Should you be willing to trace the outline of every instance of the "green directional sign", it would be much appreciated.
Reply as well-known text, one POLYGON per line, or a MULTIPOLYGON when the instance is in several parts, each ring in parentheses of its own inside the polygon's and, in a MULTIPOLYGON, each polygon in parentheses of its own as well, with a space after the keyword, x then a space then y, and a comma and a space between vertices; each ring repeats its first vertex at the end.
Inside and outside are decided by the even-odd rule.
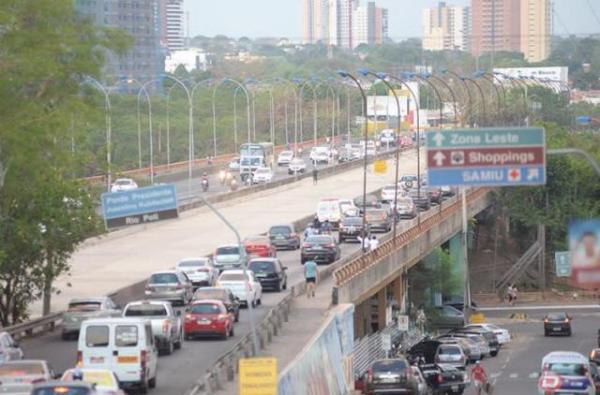
POLYGON ((571 253, 568 251, 561 251, 559 252, 555 252, 555 265, 556 273, 557 277, 571 277, 571 253))
POLYGON ((524 146, 544 146, 545 142, 545 134, 543 128, 508 128, 462 129, 438 131, 431 131, 427 133, 427 145, 428 149, 443 148, 466 148, 473 147, 482 148, 524 146))

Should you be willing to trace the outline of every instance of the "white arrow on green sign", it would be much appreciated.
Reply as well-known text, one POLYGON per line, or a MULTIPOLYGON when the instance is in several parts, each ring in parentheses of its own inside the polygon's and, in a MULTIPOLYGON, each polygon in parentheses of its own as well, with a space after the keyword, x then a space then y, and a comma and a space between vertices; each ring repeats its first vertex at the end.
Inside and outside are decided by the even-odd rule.
POLYGON ((556 273, 557 277, 571 277, 571 253, 568 251, 560 251, 555 253, 555 265, 556 273))
POLYGON ((545 134, 543 128, 535 128, 496 128, 474 129, 462 129, 438 131, 431 131, 427 132, 427 146, 429 149, 436 148, 452 148, 461 147, 463 148, 476 147, 480 148, 502 146, 543 146, 545 143, 545 134))

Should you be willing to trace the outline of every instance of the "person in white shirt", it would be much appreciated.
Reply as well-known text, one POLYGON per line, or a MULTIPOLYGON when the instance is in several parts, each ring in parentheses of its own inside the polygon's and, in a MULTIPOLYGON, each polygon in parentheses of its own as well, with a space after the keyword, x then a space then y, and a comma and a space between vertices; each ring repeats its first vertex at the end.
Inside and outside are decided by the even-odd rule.
POLYGON ((374 234, 371 238, 371 239, 369 242, 370 250, 372 251, 379 247, 379 241, 375 235, 374 234))
POLYGON ((363 251, 367 251, 370 250, 370 238, 367 236, 366 235, 364 239, 360 236, 357 236, 357 240, 362 244, 362 247, 363 251))

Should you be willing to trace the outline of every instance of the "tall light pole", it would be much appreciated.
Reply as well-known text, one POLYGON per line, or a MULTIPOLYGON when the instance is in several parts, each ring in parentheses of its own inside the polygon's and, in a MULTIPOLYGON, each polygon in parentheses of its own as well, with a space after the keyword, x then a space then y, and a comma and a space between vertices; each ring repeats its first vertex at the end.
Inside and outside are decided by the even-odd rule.
POLYGON ((475 85, 477 89, 480 94, 481 100, 481 105, 480 122, 480 126, 485 126, 487 118, 486 113, 485 96, 481 87, 476 81, 468 77, 461 77, 464 82, 470 82, 475 85))
MULTIPOLYGON (((501 113, 502 113, 502 107, 501 96, 498 88, 495 84, 493 78, 490 78, 488 74, 482 71, 477 71, 473 76, 475 80, 480 79, 485 81, 489 83, 493 89, 492 89, 495 94, 496 98, 496 103, 497 118, 502 121, 503 117, 501 113)), ((492 116, 491 119, 493 120, 495 117, 492 116)))
POLYGON ((328 84, 324 82, 319 82, 319 83, 316 87, 318 88, 321 84, 325 86, 328 91, 328 93, 331 93, 332 97, 332 110, 331 129, 331 133, 332 145, 335 140, 335 109, 336 103, 335 101, 336 97, 335 92, 332 87, 328 84))
MULTIPOLYGON (((286 79, 280 78, 276 78, 275 81, 283 84, 286 86, 285 93, 290 89, 294 96, 294 153, 296 154, 298 151, 298 119, 299 97, 297 87, 293 82, 286 79)), ((289 142, 288 134, 287 129, 287 100, 285 101, 286 111, 286 141, 289 142)))
POLYGON ((109 93, 105 86, 95 79, 91 77, 86 77, 84 81, 85 82, 94 87, 104 94, 105 102, 105 114, 106 136, 106 150, 107 172, 107 191, 111 191, 112 177, 112 159, 111 154, 112 146, 111 142, 112 138, 112 127, 111 104, 109 93))
POLYGON ((434 84, 426 78, 420 75, 421 74, 412 73, 408 73, 410 74, 406 74, 409 80, 412 76, 418 80, 423 82, 429 86, 433 90, 439 104, 439 109, 440 125, 439 123, 440 129, 442 128, 443 120, 443 102, 442 95, 434 84))
POLYGON ((142 92, 145 94, 148 105, 148 113, 149 119, 148 124, 149 140, 150 162, 149 161, 150 173, 150 177, 151 185, 155 184, 154 183, 154 161, 153 154, 154 156, 153 147, 153 140, 152 117, 152 108, 150 96, 147 90, 146 86, 153 83, 156 83, 156 80, 152 80, 147 82, 141 86, 137 96, 138 103, 139 103, 142 92))
POLYGON ((302 83, 299 90, 299 96, 300 128, 300 135, 303 136, 303 109, 304 89, 307 85, 311 89, 313 97, 313 144, 316 145, 318 137, 317 135, 318 131, 318 102, 315 88, 310 80, 307 80, 302 83))
POLYGON ((213 124, 213 150, 214 156, 217 156, 217 134, 216 111, 216 94, 221 85, 223 85, 226 83, 231 83, 242 90, 245 94, 246 98, 247 110, 247 139, 249 144, 251 141, 251 131, 252 127, 251 123, 250 106, 250 96, 247 89, 243 84, 236 80, 228 78, 224 78, 216 84, 213 89, 212 100, 213 124))
POLYGON ((443 74, 447 74, 453 76, 461 85, 466 96, 468 100, 467 105, 467 112, 466 110, 467 121, 470 126, 472 126, 471 115, 472 110, 473 106, 473 99, 470 91, 466 83, 461 76, 450 70, 444 69, 440 71, 443 74))
POLYGON ((428 79, 433 79, 437 81, 443 85, 450 94, 452 98, 454 115, 454 125, 456 126, 459 124, 458 117, 457 102, 458 104, 457 97, 454 91, 446 81, 441 78, 429 73, 424 73, 421 77, 428 79))

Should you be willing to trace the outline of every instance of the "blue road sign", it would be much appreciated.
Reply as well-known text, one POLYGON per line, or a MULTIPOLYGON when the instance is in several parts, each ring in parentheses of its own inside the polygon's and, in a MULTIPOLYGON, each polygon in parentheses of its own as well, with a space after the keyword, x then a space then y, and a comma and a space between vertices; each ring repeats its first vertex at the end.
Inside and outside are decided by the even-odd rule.
POLYGON ((545 170, 544 166, 531 166, 529 167, 504 167, 482 168, 458 169, 440 169, 433 170, 429 169, 427 179, 430 186, 458 186, 462 185, 479 186, 506 186, 529 185, 537 185, 545 183, 545 170))
POLYGON ((571 255, 569 251, 556 251, 555 254, 555 269, 557 277, 571 277, 571 255))

